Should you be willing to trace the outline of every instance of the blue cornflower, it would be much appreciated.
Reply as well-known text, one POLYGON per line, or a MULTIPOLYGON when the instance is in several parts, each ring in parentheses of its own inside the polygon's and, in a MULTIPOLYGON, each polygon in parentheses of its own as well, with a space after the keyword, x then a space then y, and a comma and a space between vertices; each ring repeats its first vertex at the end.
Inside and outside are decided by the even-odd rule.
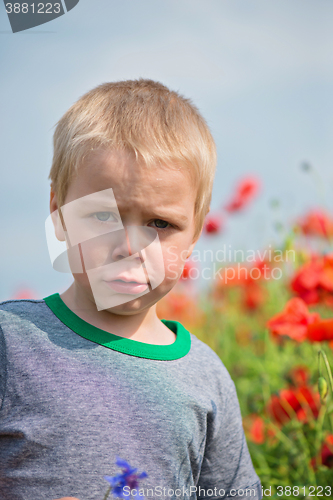
MULTIPOLYGON (((139 474, 136 473, 137 469, 131 467, 129 463, 122 459, 118 457, 116 459, 116 464, 123 469, 123 472, 115 476, 103 476, 109 482, 110 486, 110 490, 114 497, 128 499, 128 494, 125 495, 123 489, 126 486, 130 488, 130 490, 134 489, 138 489, 139 484, 139 480, 148 477, 146 471, 139 474)), ((144 497, 137 491, 135 495, 131 495, 131 498, 143 499, 144 497)))

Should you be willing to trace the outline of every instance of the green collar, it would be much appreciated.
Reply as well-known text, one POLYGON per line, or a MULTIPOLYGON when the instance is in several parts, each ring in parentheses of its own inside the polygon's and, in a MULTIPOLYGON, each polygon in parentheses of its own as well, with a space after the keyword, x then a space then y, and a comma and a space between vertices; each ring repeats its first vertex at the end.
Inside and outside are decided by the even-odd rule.
POLYGON ((163 360, 175 360, 184 356, 189 352, 191 345, 190 333, 184 328, 182 324, 176 321, 165 320, 161 320, 168 328, 176 334, 176 339, 174 343, 169 345, 157 345, 140 342, 115 335, 98 328, 85 321, 78 316, 70 309, 65 305, 58 292, 43 299, 58 319, 74 332, 86 339, 114 350, 127 354, 148 359, 163 360))

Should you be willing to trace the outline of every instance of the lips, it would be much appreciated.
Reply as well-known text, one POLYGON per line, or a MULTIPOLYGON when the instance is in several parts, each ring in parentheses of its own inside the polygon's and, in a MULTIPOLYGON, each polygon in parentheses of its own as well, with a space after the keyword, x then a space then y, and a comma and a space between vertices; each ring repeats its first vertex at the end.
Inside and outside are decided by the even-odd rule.
POLYGON ((137 294, 146 291, 148 288, 148 284, 137 281, 127 276, 119 277, 112 279, 108 280, 104 280, 108 287, 119 293, 137 294))
POLYGON ((127 294, 138 294, 143 292, 147 290, 148 288, 148 283, 144 284, 136 282, 131 281, 127 282, 120 280, 113 280, 115 281, 106 282, 107 286, 114 290, 115 292, 127 294))
POLYGON ((146 281, 142 282, 143 281, 140 281, 133 276, 114 276, 116 277, 107 280, 105 280, 109 282, 114 281, 119 281, 127 283, 135 283, 141 285, 146 285, 147 283, 146 281))

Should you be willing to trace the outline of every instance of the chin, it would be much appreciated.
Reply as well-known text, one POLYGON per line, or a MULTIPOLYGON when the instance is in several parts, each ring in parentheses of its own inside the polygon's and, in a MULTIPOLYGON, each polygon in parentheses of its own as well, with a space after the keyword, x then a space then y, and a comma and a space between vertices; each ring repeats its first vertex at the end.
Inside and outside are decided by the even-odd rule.
POLYGON ((141 297, 139 297, 127 302, 105 310, 109 312, 114 314, 125 315, 131 315, 136 314, 146 309, 152 305, 150 304, 143 303, 143 302, 141 297))

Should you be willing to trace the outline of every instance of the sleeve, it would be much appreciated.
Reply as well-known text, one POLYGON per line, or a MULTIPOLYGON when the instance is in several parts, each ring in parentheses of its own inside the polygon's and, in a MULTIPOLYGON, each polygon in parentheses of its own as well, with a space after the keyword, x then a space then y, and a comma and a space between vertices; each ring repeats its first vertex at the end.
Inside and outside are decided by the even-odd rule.
POLYGON ((218 405, 214 404, 215 412, 215 418, 211 418, 211 422, 207 422, 207 434, 206 445, 197 487, 198 499, 220 499, 225 498, 240 499, 249 498, 258 500, 262 498, 261 482, 254 469, 244 433, 240 408, 235 385, 228 373, 228 379, 224 388, 225 395, 223 404, 218 405))
POLYGON ((7 371, 6 351, 6 347, 4 335, 1 326, 0 327, 0 412, 2 407, 5 394, 6 385, 7 371))

